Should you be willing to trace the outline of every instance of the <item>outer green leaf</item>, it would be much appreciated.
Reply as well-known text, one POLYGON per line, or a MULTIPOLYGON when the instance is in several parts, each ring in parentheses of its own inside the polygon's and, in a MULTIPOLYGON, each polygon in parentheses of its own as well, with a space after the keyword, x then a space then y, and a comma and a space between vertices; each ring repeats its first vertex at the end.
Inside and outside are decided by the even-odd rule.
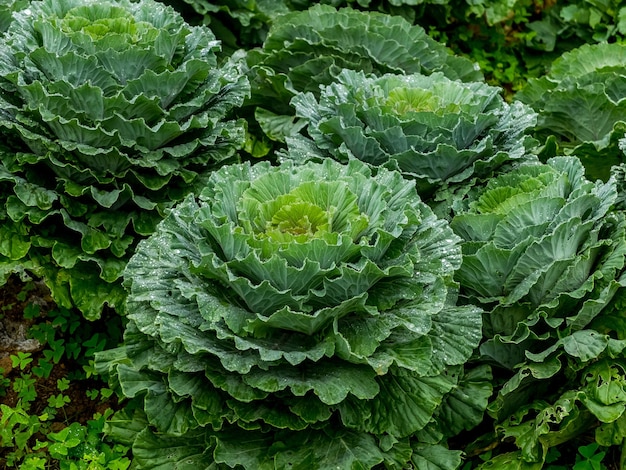
POLYGON ((31 245, 24 231, 23 225, 19 225, 12 222, 13 221, 2 220, 2 226, 0 226, 0 254, 11 260, 20 260, 26 256, 29 250, 31 245))
POLYGON ((291 136, 297 134, 306 124, 306 123, 291 116, 282 115, 278 115, 262 108, 257 108, 255 111, 255 118, 263 131, 271 140, 284 141, 285 136, 291 136))
POLYGON ((588 385, 585 389, 587 395, 582 401, 599 420, 604 423, 609 423, 615 421, 623 415, 626 408, 626 384, 623 378, 623 370, 624 364, 620 361, 615 361, 603 360, 589 367, 586 371, 585 380, 588 385))
POLYGON ((572 356, 581 358, 582 361, 586 362, 599 356, 605 349, 609 338, 603 337, 592 330, 581 330, 583 331, 578 331, 563 339, 563 345, 566 352, 572 356))
POLYGON ((319 468, 332 468, 336 467, 350 469, 371 468, 383 462, 385 455, 380 449, 376 441, 369 434, 346 431, 336 433, 329 430, 325 432, 310 433, 307 439, 298 439, 296 446, 290 445, 289 451, 281 453, 276 460, 276 467, 280 468, 289 466, 294 469, 319 468))
POLYGON ((435 415, 435 424, 440 431, 447 435, 456 435, 464 429, 470 430, 481 423, 484 418, 484 411, 487 407, 487 403, 493 392, 493 379, 490 368, 484 364, 475 368, 465 371, 455 388, 445 398, 439 410, 435 415))
POLYGON ((268 435, 257 432, 245 432, 237 431, 235 432, 225 433, 218 437, 214 454, 216 463, 220 463, 225 464, 229 467, 242 466, 245 468, 258 468, 262 470, 275 468, 271 458, 269 454, 272 444, 268 435))
POLYGON ((622 414, 618 419, 610 422, 601 424, 595 433, 595 438, 599 445, 608 447, 621 444, 626 436, 626 414, 622 414))
POLYGON ((273 371, 254 370, 244 378, 245 383, 266 392, 277 392, 288 387, 295 396, 303 396, 311 389, 322 402, 331 405, 343 402, 350 393, 359 399, 364 400, 374 398, 379 392, 379 387, 374 378, 376 373, 368 367, 346 365, 342 366, 327 364, 321 364, 314 367, 293 369, 284 369, 273 371))
POLYGON ((420 377, 415 374, 405 372, 394 367, 384 381, 380 381, 381 390, 375 400, 358 402, 354 400, 350 400, 339 408, 344 423, 348 426, 379 434, 388 433, 398 437, 405 437, 423 428, 429 421, 435 410, 441 403, 442 397, 454 387, 458 378, 458 370, 454 369, 444 374, 434 377, 420 377))
POLYGON ((183 470, 200 469, 208 470, 214 468, 211 463, 212 459, 205 441, 200 435, 194 439, 190 436, 175 438, 155 434, 146 429, 138 435, 133 445, 133 454, 140 468, 164 470, 169 469, 183 470))
POLYGON ((416 468, 427 470, 450 470, 458 468, 461 463, 461 451, 452 451, 440 446, 417 445, 413 447, 414 452, 411 458, 412 463, 416 466, 416 468))

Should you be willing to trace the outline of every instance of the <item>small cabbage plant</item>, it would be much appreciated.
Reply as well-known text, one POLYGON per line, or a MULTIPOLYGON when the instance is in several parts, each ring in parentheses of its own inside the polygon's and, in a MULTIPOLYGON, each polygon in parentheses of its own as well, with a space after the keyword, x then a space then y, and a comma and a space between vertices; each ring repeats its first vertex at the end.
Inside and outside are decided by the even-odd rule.
POLYGON ((619 378, 624 372, 623 351, 626 346, 626 330, 613 303, 626 284, 623 274, 626 258, 626 233, 623 213, 611 210, 617 196, 615 181, 593 183, 585 179, 582 163, 574 157, 556 157, 543 164, 526 164, 493 179, 483 187, 476 187, 463 201, 458 201, 451 227, 463 240, 463 262, 456 274, 464 301, 484 308, 484 340, 480 347, 481 356, 487 362, 497 365, 504 384, 488 410, 495 417, 503 438, 514 438, 520 451, 499 457, 493 464, 504 465, 505 461, 543 462, 549 447, 568 440, 597 423, 611 423, 623 414, 626 403, 626 381, 619 378))
POLYGON ((243 124, 225 119, 227 113, 242 102, 249 86, 237 63, 218 66, 216 55, 220 45, 207 27, 189 27, 174 10, 151 0, 139 1, 46 0, 34 2, 16 15, 0 45, 0 124, 8 145, 0 153, 0 218, 20 244, 0 243, 0 259, 14 264, 27 261, 40 269, 59 304, 78 307, 88 318, 97 318, 105 302, 114 307, 122 307, 123 292, 120 277, 138 238, 150 234, 169 207, 205 182, 208 170, 233 156, 244 140, 243 124))
POLYGON ((548 148, 557 144, 561 152, 579 157, 583 161, 589 179, 608 179, 611 167, 625 161, 623 153, 619 150, 619 141, 626 133, 626 87, 626 44, 605 44, 585 45, 564 54, 551 65, 549 73, 543 77, 529 80, 529 84, 516 95, 516 99, 529 105, 540 113, 535 131, 539 140, 551 142, 548 148))
POLYGON ((479 367, 464 373, 464 365, 481 338, 481 309, 455 306, 456 287, 452 278, 461 261, 458 240, 445 221, 437 218, 415 193, 414 184, 395 172, 382 169, 373 176, 368 165, 356 160, 344 165, 330 159, 320 163, 271 165, 267 162, 226 166, 213 173, 199 198, 189 196, 174 208, 152 236, 140 243, 125 272, 129 321, 124 346, 98 355, 98 367, 142 412, 123 412, 112 423, 109 435, 132 445, 137 468, 159 468, 166 463, 173 467, 181 461, 196 468, 298 468, 371 468, 382 464, 399 468, 411 462, 417 467, 457 468, 461 453, 445 449, 446 439, 480 422, 491 389, 489 368, 479 367))
POLYGON ((302 93, 293 98, 297 114, 308 122, 308 133, 317 146, 339 160, 344 162, 355 158, 376 166, 384 165, 399 169, 405 176, 416 180, 419 194, 429 202, 449 198, 454 189, 475 179, 488 177, 508 163, 528 158, 527 151, 533 141, 523 133, 534 124, 536 116, 529 108, 519 103, 509 105, 501 98, 499 89, 480 82, 465 83, 448 79, 442 73, 402 75, 389 74, 378 77, 344 69, 339 75, 336 82, 322 88, 320 99, 311 93, 302 93))

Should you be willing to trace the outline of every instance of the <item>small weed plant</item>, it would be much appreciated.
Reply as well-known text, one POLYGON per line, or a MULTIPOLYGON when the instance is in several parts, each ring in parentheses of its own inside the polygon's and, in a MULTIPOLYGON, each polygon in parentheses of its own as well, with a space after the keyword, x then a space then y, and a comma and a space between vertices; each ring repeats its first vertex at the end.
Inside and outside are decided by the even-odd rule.
MULTIPOLYGON (((41 344, 42 350, 33 352, 16 351, 9 356, 11 370, 0 369, 0 394, 3 398, 0 407, 0 469, 13 469, 28 470, 58 468, 64 470, 124 470, 129 467, 128 448, 122 445, 104 442, 102 438, 104 423, 114 413, 108 403, 113 392, 93 377, 93 354, 119 342, 120 320, 110 321, 108 330, 100 324, 81 325, 78 312, 62 308, 54 308, 48 311, 33 303, 28 303, 23 309, 23 319, 34 322, 29 331, 31 337, 41 344)), ((7 313, 28 299, 29 283, 17 296, 14 304, 8 304, 7 313)))

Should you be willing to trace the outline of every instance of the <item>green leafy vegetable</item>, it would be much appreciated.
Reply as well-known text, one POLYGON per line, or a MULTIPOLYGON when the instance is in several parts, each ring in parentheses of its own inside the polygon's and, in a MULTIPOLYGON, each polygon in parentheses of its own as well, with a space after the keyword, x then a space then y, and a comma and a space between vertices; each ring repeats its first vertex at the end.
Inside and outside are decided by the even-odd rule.
POLYGON ((342 69, 360 70, 366 73, 417 73, 428 74, 439 71, 451 78, 467 81, 482 80, 482 75, 470 61, 454 55, 443 45, 430 38, 424 29, 419 26, 414 26, 400 17, 371 12, 364 12, 348 8, 336 9, 327 5, 316 5, 303 12, 293 12, 277 18, 261 48, 248 51, 248 65, 259 69, 254 85, 263 87, 259 91, 268 91, 270 87, 278 87, 281 81, 288 91, 319 91, 319 84, 329 84, 342 69))
POLYGON ((536 128, 537 136, 542 140, 555 139, 564 153, 579 157, 585 165, 587 176, 591 179, 608 179, 611 167, 625 160, 618 143, 626 131, 624 116, 626 105, 626 75, 624 67, 626 60, 626 46, 622 44, 598 44, 584 46, 564 54, 554 62, 547 76, 530 80, 527 86, 516 95, 517 99, 540 111, 536 128))
MULTIPOLYGON (((442 16, 450 18, 451 7, 448 0, 394 0, 390 1, 352 0, 324 0, 320 1, 304 0, 215 0, 211 1, 201 0, 161 0, 175 6, 179 11, 183 11, 191 21, 200 21, 210 25, 217 35, 229 49, 236 50, 242 48, 250 49, 261 45, 275 24, 280 22, 280 15, 300 12, 306 10, 326 12, 333 8, 346 7, 365 11, 365 17, 371 12, 386 14, 390 17, 395 16, 415 25, 418 19, 430 19, 442 16), (419 4, 428 4, 430 9, 415 8, 419 4)), ((312 17, 318 16, 315 12, 312 17)), ((464 0, 460 3, 465 4, 464 0)))
POLYGON ((355 159, 345 166, 330 159, 320 163, 270 165, 266 163, 225 166, 212 174, 199 199, 190 196, 174 208, 152 236, 141 242, 126 268, 129 320, 124 347, 99 354, 98 369, 119 384, 122 395, 136 400, 143 411, 136 419, 123 415, 110 433, 122 435, 132 426, 133 450, 140 468, 152 468, 190 458, 199 465, 217 463, 248 468, 285 468, 290 463, 299 468, 369 468, 382 463, 435 460, 443 468, 456 468, 459 453, 445 449, 446 438, 478 424, 491 391, 489 370, 479 369, 464 374, 463 367, 481 338, 480 309, 453 305, 457 288, 451 278, 461 262, 457 239, 445 221, 436 218, 400 173, 381 169, 374 176, 367 165, 355 159), (417 433, 426 431, 436 416, 444 416, 433 439, 422 440, 417 433), (471 400, 475 406, 458 405, 471 400))
POLYGON ((299 120, 293 121, 294 110, 290 103, 291 98, 298 92, 311 92, 319 97, 320 85, 328 85, 334 82, 342 69, 356 70, 379 75, 387 73, 420 73, 428 75, 439 70, 451 79, 480 80, 482 75, 471 62, 466 59, 452 55, 446 47, 429 37, 423 28, 413 25, 401 17, 344 8, 339 10, 327 5, 317 5, 303 12, 294 12, 278 17, 273 24, 261 49, 254 49, 247 52, 247 59, 252 87, 251 98, 247 104, 254 107, 254 117, 263 131, 271 140, 284 141, 285 137, 298 132, 305 125, 299 120))
POLYGON ((443 210, 447 212, 453 190, 478 178, 488 177, 508 163, 528 158, 526 149, 534 142, 523 133, 535 123, 535 115, 526 106, 516 103, 510 106, 502 100, 498 89, 479 82, 465 83, 448 79, 440 73, 429 75, 386 75, 375 77, 345 69, 338 76, 336 82, 323 88, 319 100, 311 93, 298 94, 292 101, 296 108, 297 115, 307 120, 309 134, 317 146, 342 162, 355 158, 373 165, 384 165, 401 170, 404 175, 416 180, 419 194, 430 202, 446 199, 443 210))
POLYGON ((14 243, 3 243, 0 254, 14 264, 20 260, 34 264, 49 285, 58 304, 76 306, 90 318, 98 317, 105 303, 121 309, 124 295, 119 278, 139 236, 149 235, 170 206, 204 183, 206 173, 215 165, 228 160, 243 143, 243 124, 223 119, 232 108, 241 104, 249 86, 237 63, 218 66, 215 54, 220 45, 207 27, 189 27, 175 11, 151 0, 108 2, 69 0, 44 0, 14 15, 14 20, 0 46, 0 124, 8 138, 9 147, 0 154, 0 218, 7 221, 2 228, 14 243))
POLYGON ((614 314, 614 298, 626 284, 622 274, 626 259, 626 226, 623 213, 610 211, 618 196, 615 181, 593 183, 585 179, 583 166, 578 159, 570 157, 551 158, 546 164, 526 164, 493 179, 484 187, 476 187, 456 207, 457 212, 451 223, 453 230, 463 238, 463 262, 456 276, 461 285, 461 295, 467 302, 484 308, 484 340, 480 347, 483 359, 500 367, 504 384, 489 408, 505 438, 513 436, 519 448, 521 459, 527 462, 542 462, 549 447, 565 442, 586 430, 594 419, 608 424, 618 418, 624 410, 620 372, 626 332, 621 325, 610 320, 614 314))

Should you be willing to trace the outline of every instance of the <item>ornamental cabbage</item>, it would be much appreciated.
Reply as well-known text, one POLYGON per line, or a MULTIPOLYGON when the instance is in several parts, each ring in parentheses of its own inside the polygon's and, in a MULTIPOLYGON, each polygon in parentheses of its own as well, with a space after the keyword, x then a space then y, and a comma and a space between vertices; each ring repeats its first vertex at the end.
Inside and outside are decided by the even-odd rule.
POLYGON ((152 236, 141 242, 125 269, 129 322, 123 347, 99 354, 96 366, 142 411, 121 413, 111 424, 110 435, 132 445, 137 468, 174 467, 180 460, 195 468, 288 468, 371 468, 380 464, 402 467, 408 462, 451 469, 459 465, 461 453, 445 449, 446 438, 479 423, 491 389, 489 368, 479 367, 464 374, 463 367, 481 338, 480 309, 453 305, 457 288, 452 278, 461 261, 457 236, 416 195, 413 183, 403 179, 400 173, 381 169, 374 176, 367 165, 354 159, 347 166, 329 159, 321 163, 271 165, 267 162, 226 166, 214 172, 198 199, 190 195, 174 208, 152 236))
POLYGON ((361 72, 343 70, 333 84, 323 87, 318 100, 313 93, 301 93, 292 99, 297 115, 308 120, 307 131, 317 146, 342 162, 355 158, 376 166, 387 165, 400 170, 406 176, 416 180, 419 195, 429 202, 446 198, 455 188, 479 178, 488 177, 508 163, 529 158, 526 151, 534 141, 523 133, 535 123, 535 114, 520 102, 509 106, 500 96, 499 89, 480 82, 464 83, 448 79, 439 72, 426 77, 421 74, 369 76, 361 72))
POLYGON ((611 167, 624 161, 624 156, 618 146, 626 131, 626 104, 624 88, 626 84, 626 45, 616 43, 587 45, 564 54, 551 65, 550 71, 546 76, 536 79, 530 79, 528 85, 516 95, 516 99, 529 105, 540 113, 534 134, 542 141, 556 142, 561 152, 579 157, 583 162, 589 179, 608 179, 611 167))
MULTIPOLYGON (((316 9, 320 5, 336 7, 350 7, 356 9, 381 12, 403 18, 412 24, 417 23, 418 18, 435 18, 440 21, 443 16, 449 19, 451 9, 456 6, 448 6, 449 0, 397 0, 372 2, 372 0, 324 0, 320 1, 306 0, 263 0, 257 1, 241 0, 163 0, 172 5, 180 11, 194 10, 188 14, 189 21, 201 21, 210 26, 227 46, 234 49, 245 48, 249 49, 261 45, 280 15, 305 10, 309 8, 316 9), (417 3, 429 3, 431 8, 425 10, 416 8, 417 3)), ((460 8, 467 8, 464 4, 460 8)))
POLYGON ((301 92, 311 92, 318 96, 320 85, 328 85, 334 82, 342 69, 356 70, 377 75, 388 73, 408 74, 415 73, 430 74, 439 70, 451 79, 472 80, 482 80, 482 75, 468 59, 452 55, 449 49, 432 39, 422 27, 413 25, 400 17, 371 12, 362 12, 348 8, 338 9, 325 5, 317 5, 305 11, 290 13, 276 18, 261 49, 250 50, 247 54, 247 63, 251 70, 249 74, 252 87, 251 98, 246 104, 254 108, 254 115, 264 133, 272 140, 284 141, 285 136, 297 133, 305 123, 293 121, 294 111, 289 102, 295 94, 301 92))
MULTIPOLYGON (((624 412, 626 392, 610 396, 602 392, 604 380, 623 373, 624 363, 615 359, 623 356, 626 334, 623 323, 606 319, 615 317, 614 299, 626 284, 623 274, 626 260, 626 224, 623 212, 611 211, 618 195, 615 181, 592 183, 585 178, 582 163, 574 157, 556 157, 543 164, 526 164, 493 179, 483 187, 477 187, 455 205, 456 214, 451 223, 453 230, 463 238, 463 262, 455 277, 461 284, 461 299, 484 309, 484 340, 479 349, 483 360, 498 366, 504 385, 488 408, 506 437, 514 437, 521 451, 503 459, 522 459, 528 462, 542 462, 549 447, 572 438, 595 421, 610 423, 624 412)), ((626 381, 615 381, 615 391, 626 386, 626 381)))
POLYGON ((121 307, 124 295, 120 277, 138 237, 150 234, 169 207, 205 182, 209 169, 227 160, 244 144, 243 124, 223 119, 232 108, 241 104, 249 86, 237 63, 218 66, 215 54, 220 45, 207 27, 189 27, 175 11, 151 0, 109 2, 76 0, 43 0, 14 15, 14 20, 0 44, 0 122, 9 148, 0 151, 0 218, 9 219, 31 250, 0 245, 1 260, 29 260, 38 265, 58 304, 77 307, 89 318, 98 317, 105 301, 112 307, 121 307))

